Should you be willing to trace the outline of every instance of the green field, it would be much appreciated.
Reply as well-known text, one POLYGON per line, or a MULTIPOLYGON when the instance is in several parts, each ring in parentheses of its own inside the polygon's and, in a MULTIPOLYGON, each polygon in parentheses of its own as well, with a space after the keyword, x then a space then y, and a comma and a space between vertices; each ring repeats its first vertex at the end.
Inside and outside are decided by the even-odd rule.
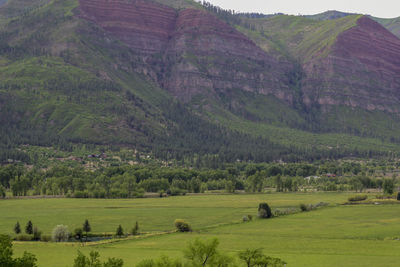
POLYGON ((173 221, 177 218, 183 218, 190 222, 195 231, 189 234, 174 233, 134 240, 129 240, 108 244, 82 247, 71 243, 66 244, 23 242, 14 242, 15 255, 20 255, 26 250, 38 256, 39 266, 71 266, 77 250, 87 253, 92 250, 98 250, 103 258, 112 257, 122 258, 125 262, 125 266, 132 266, 143 258, 152 258, 163 255, 180 257, 186 244, 198 237, 206 239, 216 237, 221 241, 220 249, 233 255, 246 248, 263 248, 266 254, 281 258, 291 266, 397 266, 400 261, 400 241, 396 240, 400 235, 400 205, 370 205, 350 206, 336 205, 346 201, 349 195, 342 193, 276 194, 238 195, 202 195, 157 199, 102 200, 54 199, 5 200, 0 202, 0 233, 12 234, 13 225, 18 220, 23 227, 29 218, 47 235, 56 224, 66 224, 72 230, 82 224, 84 219, 88 218, 95 233, 113 232, 119 223, 126 229, 131 228, 138 219, 142 231, 155 233, 164 231, 173 230, 173 221), (267 220, 256 219, 248 223, 241 223, 242 216, 248 214, 256 215, 258 202, 266 201, 274 208, 297 207, 299 203, 316 203, 322 201, 331 203, 331 206, 309 212, 295 214, 267 220))

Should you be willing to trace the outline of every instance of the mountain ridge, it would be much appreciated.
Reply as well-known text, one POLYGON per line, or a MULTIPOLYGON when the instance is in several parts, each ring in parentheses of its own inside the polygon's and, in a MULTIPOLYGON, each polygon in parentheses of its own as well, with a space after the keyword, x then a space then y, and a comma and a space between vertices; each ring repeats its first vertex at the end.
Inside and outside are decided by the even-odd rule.
MULTIPOLYGON (((353 48, 346 43, 360 42, 361 38, 352 38, 366 32, 356 32, 342 38, 341 34, 357 27, 358 16, 320 22, 305 18, 282 16, 255 19, 241 18, 188 1, 175 0, 167 2, 175 9, 149 0, 121 1, 88 0, 51 1, 48 5, 41 5, 41 1, 35 0, 30 3, 36 7, 23 15, 7 19, 0 31, 0 112, 3 116, 2 142, 5 146, 24 143, 51 145, 68 142, 129 146, 166 158, 179 158, 184 155, 203 154, 216 154, 231 161, 239 159, 250 160, 302 159, 362 155, 366 156, 399 151, 400 120, 397 116, 379 108, 369 109, 362 103, 322 103, 317 99, 307 103, 306 98, 319 95, 314 89, 323 90, 312 78, 312 66, 308 68, 304 62, 333 69, 322 81, 334 85, 339 79, 330 74, 349 75, 348 69, 338 68, 347 56, 341 52, 353 48), (319 59, 330 59, 328 66, 319 59), (336 47, 338 40, 346 45, 336 47)), ((386 75, 398 71, 396 58, 386 50, 381 65, 357 78, 362 81, 367 74, 386 90, 395 90, 396 82, 391 88, 386 75), (388 66, 393 61, 394 69, 388 66), (375 77, 369 73, 379 73, 375 77)), ((382 45, 372 37, 377 34, 388 36, 380 27, 370 36, 373 47, 377 49, 382 45)), ((21 7, 25 0, 11 0, 14 6, 21 7)), ((364 57, 351 50, 356 61, 364 57)), ((397 51, 397 42, 393 40, 392 50, 397 51)), ((359 72, 360 64, 351 67, 359 72)), ((363 62, 360 66, 375 65, 363 62)), ((333 93, 334 99, 342 99, 333 93)), ((328 96, 331 89, 326 85, 328 96)))

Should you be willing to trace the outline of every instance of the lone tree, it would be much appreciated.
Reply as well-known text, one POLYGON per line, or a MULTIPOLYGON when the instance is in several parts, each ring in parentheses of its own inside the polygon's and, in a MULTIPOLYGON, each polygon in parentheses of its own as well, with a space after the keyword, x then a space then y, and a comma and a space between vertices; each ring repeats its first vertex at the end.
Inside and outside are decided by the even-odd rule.
POLYGON ((272 217, 272 213, 270 208, 268 204, 266 203, 260 203, 259 206, 258 210, 258 214, 259 218, 270 218, 272 217))
POLYGON ((58 225, 53 229, 52 233, 52 237, 53 241, 58 242, 64 242, 68 241, 69 237, 69 233, 70 234, 67 226, 63 225, 58 225))
POLYGON ((91 232, 91 227, 89 223, 88 219, 86 219, 83 225, 83 226, 82 230, 86 233, 85 238, 86 236, 86 240, 87 242, 88 233, 91 232))
POLYGON ((121 225, 119 225, 116 231, 116 235, 119 237, 123 236, 124 234, 123 229, 121 225))
POLYGON ((31 221, 28 221, 28 222, 25 228, 25 232, 30 235, 33 234, 33 225, 31 221))
POLYGON ((17 221, 16 225, 14 227, 14 231, 17 235, 21 233, 21 228, 19 222, 17 221))
POLYGON ((132 235, 138 235, 139 231, 139 225, 137 220, 134 227, 132 230, 132 235))

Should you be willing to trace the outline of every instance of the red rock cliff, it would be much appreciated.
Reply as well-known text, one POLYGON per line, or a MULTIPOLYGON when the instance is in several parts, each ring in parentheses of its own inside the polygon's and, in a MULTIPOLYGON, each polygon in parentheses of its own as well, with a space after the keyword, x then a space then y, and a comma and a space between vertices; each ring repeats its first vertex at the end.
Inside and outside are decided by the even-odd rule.
POLYGON ((362 17, 357 21, 357 25, 339 35, 335 44, 330 54, 325 58, 308 63, 305 68, 307 72, 307 78, 304 82, 305 101, 309 103, 315 101, 322 105, 344 105, 371 110, 380 110, 398 113, 400 109, 398 105, 400 101, 400 40, 378 23, 366 17, 362 17))
POLYGON ((117 38, 125 43, 137 53, 147 55, 143 61, 150 66, 145 72, 152 73, 152 77, 163 87, 182 100, 189 101, 194 96, 200 94, 210 94, 215 95, 217 91, 224 94, 236 89, 274 95, 289 102, 293 100, 287 81, 286 74, 291 66, 286 62, 280 62, 263 51, 245 36, 229 25, 203 10, 190 9, 178 11, 151 1, 137 0, 128 1, 118 0, 113 1, 101 0, 80 0, 81 15, 97 24, 117 38))

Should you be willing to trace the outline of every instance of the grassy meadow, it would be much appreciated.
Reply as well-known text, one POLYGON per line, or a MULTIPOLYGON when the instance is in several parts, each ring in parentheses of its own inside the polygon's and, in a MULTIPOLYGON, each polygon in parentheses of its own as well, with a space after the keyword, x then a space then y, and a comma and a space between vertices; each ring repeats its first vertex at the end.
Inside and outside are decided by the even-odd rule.
POLYGON ((233 255, 247 248, 263 248, 265 253, 271 256, 278 257, 288 262, 288 266, 397 266, 400 261, 400 234, 400 205, 337 205, 346 201, 349 195, 345 193, 306 193, 275 194, 199 195, 166 198, 117 200, 69 199, 29 199, 0 201, 0 232, 12 235, 13 226, 17 220, 24 226, 29 219, 42 230, 44 234, 49 234, 56 224, 67 224, 71 230, 80 226, 86 218, 90 220, 93 233, 114 232, 119 223, 128 231, 137 219, 140 224, 142 232, 158 233, 175 229, 172 222, 177 218, 185 219, 192 225, 194 232, 189 234, 173 233, 166 233, 157 236, 127 240, 106 244, 94 244, 83 246, 73 243, 57 243, 14 242, 15 255, 20 255, 26 250, 36 255, 41 267, 71 266, 78 249, 87 254, 92 250, 99 251, 103 259, 110 257, 122 258, 127 266, 132 266, 142 259, 167 255, 173 257, 181 257, 183 248, 196 238, 206 239, 217 237, 220 241, 220 249, 233 255), (251 222, 241 223, 242 216, 248 214, 256 216, 258 203, 263 201, 268 202, 272 208, 296 207, 301 203, 329 202, 331 206, 308 212, 294 214, 268 220, 255 219, 251 222))

